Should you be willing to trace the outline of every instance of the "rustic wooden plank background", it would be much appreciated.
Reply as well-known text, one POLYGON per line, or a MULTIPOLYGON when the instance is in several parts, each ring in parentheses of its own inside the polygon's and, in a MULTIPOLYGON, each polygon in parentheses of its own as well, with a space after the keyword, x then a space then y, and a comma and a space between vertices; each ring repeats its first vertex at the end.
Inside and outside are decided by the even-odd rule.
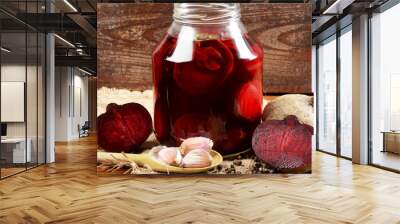
MULTIPOLYGON (((123 88, 133 90, 144 90, 152 87, 151 57, 152 51, 165 34, 172 21, 172 4, 162 3, 124 3, 120 4, 110 3, 100 3, 98 7, 98 32, 97 36, 98 46, 98 87, 104 87, 123 88)), ((292 4, 264 3, 255 3, 251 4, 241 4, 242 20, 251 36, 256 38, 263 46, 265 54, 264 63, 264 92, 268 94, 295 93, 311 93, 311 5, 302 3, 292 4)))

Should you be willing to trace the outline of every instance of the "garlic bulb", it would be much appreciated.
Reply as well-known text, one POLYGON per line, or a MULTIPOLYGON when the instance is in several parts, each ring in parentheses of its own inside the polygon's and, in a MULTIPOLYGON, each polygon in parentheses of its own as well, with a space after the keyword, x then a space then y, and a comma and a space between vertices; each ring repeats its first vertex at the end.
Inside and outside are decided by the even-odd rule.
POLYGON ((206 167, 211 165, 212 159, 208 151, 207 151, 203 149, 193 149, 184 156, 182 160, 182 166, 186 168, 201 168, 206 167))
POLYGON ((182 156, 180 152, 179 148, 175 147, 165 147, 161 149, 160 150, 157 155, 158 159, 163 162, 169 165, 180 165, 182 160, 182 156))
POLYGON ((197 149, 201 149, 207 151, 205 152, 209 152, 212 148, 213 146, 213 142, 211 139, 204 137, 192 137, 184 140, 181 145, 180 148, 182 154, 185 155, 188 153, 192 150, 197 149))

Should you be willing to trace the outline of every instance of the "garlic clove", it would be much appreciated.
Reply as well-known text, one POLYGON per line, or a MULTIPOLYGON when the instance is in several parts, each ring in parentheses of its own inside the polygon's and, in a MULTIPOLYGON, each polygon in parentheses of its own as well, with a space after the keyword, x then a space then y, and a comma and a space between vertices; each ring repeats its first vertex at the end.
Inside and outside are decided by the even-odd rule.
POLYGON ((175 161, 174 165, 180 166, 182 162, 183 158, 182 154, 181 153, 179 148, 177 147, 175 147, 175 148, 177 152, 175 161))
POLYGON ((180 164, 182 160, 182 156, 180 152, 179 148, 175 147, 167 147, 160 149, 160 150, 157 155, 158 159, 163 162, 169 165, 178 165, 180 164))
POLYGON ((197 149, 201 149, 207 151, 207 152, 211 150, 213 146, 213 142, 211 139, 204 137, 192 137, 184 140, 181 145, 180 148, 182 154, 185 155, 191 151, 192 150, 197 149))
POLYGON ((210 156, 209 152, 203 149, 193 149, 184 156, 182 160, 182 166, 186 168, 202 168, 210 166, 212 161, 212 157, 210 156))

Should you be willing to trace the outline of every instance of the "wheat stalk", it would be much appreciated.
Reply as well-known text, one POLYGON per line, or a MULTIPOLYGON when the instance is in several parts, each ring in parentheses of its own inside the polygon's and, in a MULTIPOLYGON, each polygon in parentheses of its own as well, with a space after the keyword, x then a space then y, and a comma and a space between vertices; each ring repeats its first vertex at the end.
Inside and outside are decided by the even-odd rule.
POLYGON ((97 168, 102 172, 110 172, 108 173, 124 170, 123 174, 146 174, 157 173, 154 171, 146 164, 142 167, 132 160, 123 152, 122 153, 112 154, 107 154, 107 153, 100 155, 99 153, 97 156, 97 161, 98 163, 97 168))

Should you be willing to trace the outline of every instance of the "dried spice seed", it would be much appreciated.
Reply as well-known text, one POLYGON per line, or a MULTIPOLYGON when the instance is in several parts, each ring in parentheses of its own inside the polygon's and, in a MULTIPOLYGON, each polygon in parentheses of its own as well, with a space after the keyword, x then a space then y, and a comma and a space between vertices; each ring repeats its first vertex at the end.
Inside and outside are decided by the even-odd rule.
POLYGON ((237 166, 241 166, 242 165, 242 161, 240 160, 235 160, 234 159, 233 164, 237 166))

